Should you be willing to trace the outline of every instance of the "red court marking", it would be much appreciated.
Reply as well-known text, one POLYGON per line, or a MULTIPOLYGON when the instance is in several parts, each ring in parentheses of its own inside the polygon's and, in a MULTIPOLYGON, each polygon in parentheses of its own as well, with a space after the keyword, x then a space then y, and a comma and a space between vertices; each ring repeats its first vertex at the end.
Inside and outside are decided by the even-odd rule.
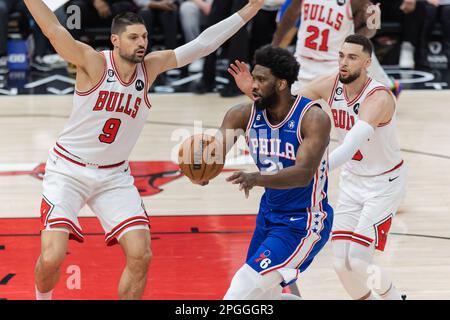
MULTIPOLYGON (((194 216, 152 217, 152 246, 154 257, 149 272, 149 277, 144 299, 221 299, 225 293, 234 274, 244 262, 255 223, 255 216, 251 215, 230 216, 194 216), (190 228, 198 228, 200 233, 193 233, 190 228)), ((61 278, 54 292, 54 299, 117 299, 117 287, 125 261, 120 246, 106 247, 103 232, 96 218, 79 218, 85 237, 85 242, 81 244, 70 240, 69 252, 61 270, 61 278), (70 275, 65 272, 70 265, 78 265, 81 271, 81 289, 69 290, 66 285, 70 275)), ((16 274, 6 285, 0 285, 0 298, 15 299, 34 299, 34 265, 40 251, 39 219, 9 219, 0 219, 0 247, 5 246, 4 250, 0 250, 0 283, 7 274, 16 274)))

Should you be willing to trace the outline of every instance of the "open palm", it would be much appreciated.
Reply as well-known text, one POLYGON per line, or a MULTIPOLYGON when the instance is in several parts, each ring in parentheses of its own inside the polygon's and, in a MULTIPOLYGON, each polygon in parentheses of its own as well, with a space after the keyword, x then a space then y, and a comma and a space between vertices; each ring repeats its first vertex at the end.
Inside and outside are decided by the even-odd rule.
POLYGON ((253 99, 252 90, 253 78, 246 63, 236 60, 234 64, 232 63, 228 69, 228 71, 233 77, 238 87, 242 92, 248 96, 253 99))

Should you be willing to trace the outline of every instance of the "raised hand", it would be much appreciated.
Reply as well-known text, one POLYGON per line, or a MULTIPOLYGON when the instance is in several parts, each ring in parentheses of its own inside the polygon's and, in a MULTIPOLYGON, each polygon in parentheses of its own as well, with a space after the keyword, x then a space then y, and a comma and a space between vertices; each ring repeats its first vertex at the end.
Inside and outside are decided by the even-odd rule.
POLYGON ((239 89, 253 100, 254 100, 252 93, 253 78, 246 63, 236 60, 234 64, 230 64, 230 66, 227 70, 233 77, 239 89))

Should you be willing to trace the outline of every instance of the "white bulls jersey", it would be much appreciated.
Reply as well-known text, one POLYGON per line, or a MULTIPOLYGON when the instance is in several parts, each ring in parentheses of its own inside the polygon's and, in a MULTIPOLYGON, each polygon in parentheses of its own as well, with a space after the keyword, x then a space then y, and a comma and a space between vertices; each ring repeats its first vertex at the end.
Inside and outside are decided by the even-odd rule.
MULTIPOLYGON (((403 161, 401 157, 400 148, 396 136, 396 116, 395 113, 389 122, 379 125, 369 140, 364 142, 362 146, 354 156, 352 160, 348 161, 343 165, 345 169, 354 174, 362 176, 374 176, 384 174, 402 165, 403 161)), ((332 93, 328 102, 331 108, 334 126, 338 135, 339 142, 342 143, 346 135, 358 120, 358 114, 360 106, 368 96, 379 90, 385 90, 391 94, 390 90, 380 83, 369 77, 362 91, 350 102, 348 98, 344 86, 339 80, 339 75, 336 78, 332 93)))
POLYGON ((354 25, 350 0, 304 0, 302 4, 301 21, 300 27, 298 33, 296 53, 298 59, 301 57, 320 61, 329 60, 337 61, 339 54, 339 50, 345 39, 349 35, 354 33, 354 25))
POLYGON ((148 83, 146 71, 143 63, 137 65, 136 70, 130 81, 126 83, 120 78, 115 65, 112 51, 102 51, 105 58, 105 69, 102 79, 94 88, 87 92, 76 91, 73 102, 74 107, 70 118, 58 139, 58 144, 73 155, 88 163, 99 165, 108 165, 127 160, 141 132, 146 120, 151 106, 148 99, 148 83))

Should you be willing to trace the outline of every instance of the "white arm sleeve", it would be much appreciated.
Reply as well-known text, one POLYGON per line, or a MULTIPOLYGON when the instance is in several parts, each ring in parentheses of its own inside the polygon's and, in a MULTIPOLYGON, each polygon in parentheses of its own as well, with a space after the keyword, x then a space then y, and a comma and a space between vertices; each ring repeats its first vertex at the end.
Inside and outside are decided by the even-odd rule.
POLYGON ((227 40, 231 37, 241 28, 245 25, 245 21, 237 12, 231 16, 212 26, 203 31, 197 38, 186 44, 175 49, 174 50, 177 61, 177 67, 179 68, 188 64, 196 60, 208 55, 216 50, 227 40))
POLYGON ((371 125, 366 122, 362 120, 358 120, 352 128, 347 134, 342 144, 338 147, 330 154, 329 161, 329 170, 331 171, 342 165, 351 159, 364 142, 372 136, 375 130, 371 125))

